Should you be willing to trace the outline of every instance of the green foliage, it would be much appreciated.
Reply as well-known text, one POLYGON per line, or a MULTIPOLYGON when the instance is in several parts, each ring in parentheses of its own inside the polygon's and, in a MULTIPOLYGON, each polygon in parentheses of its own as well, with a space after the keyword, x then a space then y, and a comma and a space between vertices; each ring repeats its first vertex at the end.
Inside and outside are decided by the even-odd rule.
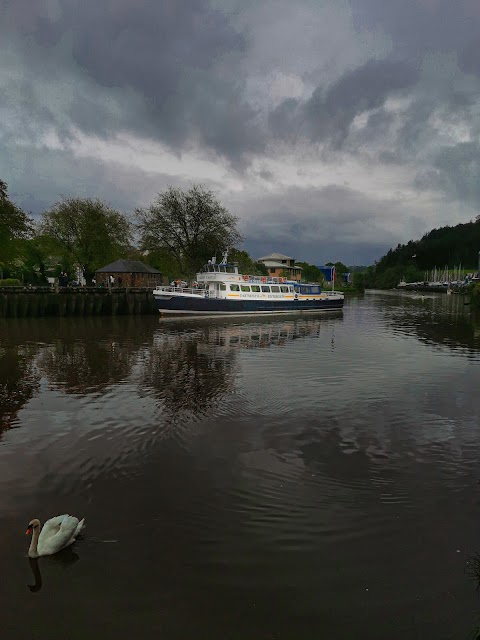
POLYGON ((249 254, 245 250, 232 249, 229 253, 228 260, 238 264, 239 272, 244 274, 257 275, 267 275, 268 273, 267 269, 263 263, 259 263, 253 260, 249 254))
POLYGON ((185 276, 187 274, 179 273, 177 263, 173 256, 167 251, 163 249, 151 250, 153 251, 142 252, 138 250, 134 250, 130 251, 128 257, 131 259, 139 260, 157 269, 171 281, 179 276, 185 276))
POLYGON ((376 264, 374 268, 369 268, 366 273, 366 287, 389 288, 395 287, 403 277, 408 282, 424 281, 426 271, 437 267, 441 269, 446 265, 451 268, 462 265, 467 269, 475 271, 478 263, 478 252, 480 248, 480 215, 474 222, 460 224, 453 227, 448 226, 433 230, 426 234, 419 241, 410 241, 404 245, 400 244, 394 249, 390 249, 376 264))
POLYGON ((24 282, 39 284, 46 283, 47 273, 50 275, 58 275, 61 270, 67 270, 68 259, 63 256, 64 252, 58 242, 49 236, 38 233, 29 239, 22 242, 21 253, 23 276, 24 282))
POLYGON ((70 198, 63 198, 49 210, 43 214, 42 232, 52 238, 62 250, 67 259, 79 265, 86 279, 90 283, 96 269, 101 267, 116 259, 123 257, 128 250, 131 233, 131 226, 125 215, 111 208, 101 200, 70 198))
POLYGON ((474 283, 468 286, 467 292, 469 293, 470 297, 470 302, 471 304, 475 309, 480 308, 480 283, 474 283))
POLYGON ((381 272, 390 267, 400 266, 404 269, 410 265, 422 272, 426 270, 432 269, 436 266, 441 267, 445 265, 477 265, 478 253, 480 246, 480 218, 478 221, 435 229, 424 235, 420 241, 410 241, 404 245, 399 244, 396 248, 388 251, 377 264, 377 271, 381 272))
POLYGON ((335 266, 336 273, 337 277, 349 272, 349 268, 341 262, 339 261, 334 263, 332 262, 328 262, 327 261, 326 266, 335 266))
POLYGON ((313 282, 323 284, 324 280, 324 275, 317 266, 310 264, 306 262, 297 262, 296 265, 302 267, 302 279, 306 282, 313 282))
POLYGON ((355 272, 354 271, 352 280, 354 281, 352 283, 354 290, 360 293, 363 293, 365 289, 365 274, 361 272, 355 272))
POLYGON ((32 221, 21 209, 11 202, 8 196, 8 189, 7 185, 4 181, 0 180, 0 258, 2 263, 6 264, 15 259, 19 251, 19 247, 22 240, 29 237, 32 231, 32 221))
POLYGON ((254 262, 255 268, 255 272, 253 272, 257 275, 264 276, 268 276, 268 269, 264 263, 262 262, 254 262))
POLYGON ((234 247, 243 240, 237 229, 237 218, 228 212, 220 203, 213 192, 200 185, 194 185, 187 192, 179 188, 170 187, 164 192, 159 194, 150 207, 137 210, 142 249, 154 251, 162 250, 168 252, 176 262, 177 272, 188 276, 192 275, 213 256, 217 255, 225 249, 234 247))
POLYGON ((8 278, 6 279, 0 280, 0 286, 21 286, 22 284, 20 280, 15 278, 8 278))

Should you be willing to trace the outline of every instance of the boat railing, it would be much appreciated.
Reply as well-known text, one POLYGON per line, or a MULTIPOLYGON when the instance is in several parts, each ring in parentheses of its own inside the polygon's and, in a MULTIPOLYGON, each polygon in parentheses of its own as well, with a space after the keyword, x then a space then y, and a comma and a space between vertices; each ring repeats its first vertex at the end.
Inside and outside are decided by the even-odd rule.
POLYGON ((247 280, 245 276, 244 277, 245 283, 262 284, 286 284, 288 279, 281 277, 267 276, 263 276, 249 275, 247 280))
POLYGON ((195 295, 201 297, 208 297, 208 292, 206 289, 202 289, 195 287, 179 287, 169 285, 171 286, 160 286, 156 288, 157 291, 161 291, 163 293, 169 293, 182 294, 195 295))
POLYGON ((327 296, 327 297, 340 295, 344 295, 342 291, 338 290, 333 290, 335 291, 323 291, 322 293, 326 294, 327 296))

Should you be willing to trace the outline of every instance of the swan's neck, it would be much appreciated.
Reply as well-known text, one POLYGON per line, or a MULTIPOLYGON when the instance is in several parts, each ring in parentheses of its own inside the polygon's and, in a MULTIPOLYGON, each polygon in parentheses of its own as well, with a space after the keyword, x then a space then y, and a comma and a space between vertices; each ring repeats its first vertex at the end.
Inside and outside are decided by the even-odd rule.
POLYGON ((29 558, 38 558, 39 556, 37 549, 39 535, 40 533, 41 525, 37 526, 39 527, 34 527, 31 541, 28 553, 29 558))

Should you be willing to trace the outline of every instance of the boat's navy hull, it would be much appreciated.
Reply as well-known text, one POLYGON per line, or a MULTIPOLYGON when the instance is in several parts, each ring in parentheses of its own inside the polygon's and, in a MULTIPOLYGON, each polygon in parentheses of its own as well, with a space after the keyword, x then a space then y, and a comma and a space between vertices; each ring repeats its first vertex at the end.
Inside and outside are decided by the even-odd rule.
POLYGON ((161 313, 196 314, 225 314, 232 313, 237 314, 288 313, 302 311, 330 311, 343 309, 344 298, 332 299, 325 298, 318 300, 283 301, 269 300, 231 300, 174 296, 170 297, 164 296, 155 296, 156 304, 161 313))

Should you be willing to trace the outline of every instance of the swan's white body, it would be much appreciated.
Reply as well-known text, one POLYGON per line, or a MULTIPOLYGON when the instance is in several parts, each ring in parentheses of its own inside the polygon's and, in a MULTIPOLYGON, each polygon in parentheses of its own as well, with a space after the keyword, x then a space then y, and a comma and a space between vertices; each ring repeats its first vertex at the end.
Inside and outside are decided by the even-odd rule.
POLYGON ((46 521, 40 533, 40 523, 33 528, 33 533, 28 555, 29 557, 34 558, 41 556, 52 555, 73 543, 81 531, 84 527, 84 518, 80 521, 76 517, 65 514, 50 519, 46 521))

